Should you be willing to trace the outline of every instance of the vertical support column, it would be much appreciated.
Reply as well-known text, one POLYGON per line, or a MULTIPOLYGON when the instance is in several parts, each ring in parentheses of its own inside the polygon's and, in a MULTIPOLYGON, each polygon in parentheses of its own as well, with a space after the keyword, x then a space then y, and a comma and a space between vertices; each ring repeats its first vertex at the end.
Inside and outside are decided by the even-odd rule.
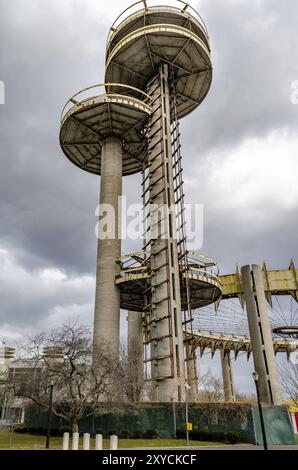
POLYGON ((198 384, 197 367, 196 360, 197 358, 195 345, 193 341, 190 341, 184 346, 188 348, 188 360, 186 364, 187 366, 187 382, 190 387, 189 394, 189 401, 192 402, 198 402, 198 384))
POLYGON ((142 398, 144 379, 144 358, 143 335, 142 312, 129 311, 128 316, 128 374, 131 390, 131 400, 138 403, 142 398))
POLYGON ((241 270, 248 320, 251 339, 255 370, 259 376, 259 390, 261 403, 274 405, 281 405, 281 400, 280 387, 278 377, 276 361, 273 345, 272 337, 267 310, 261 268, 257 265, 252 265, 252 272, 250 266, 244 266, 241 270))
POLYGON ((230 402, 235 401, 235 397, 233 380, 232 371, 230 360, 230 351, 226 351, 222 349, 221 352, 221 361, 222 373, 224 389, 224 397, 226 402, 230 402))
POLYGON ((117 137, 108 137, 103 142, 102 151, 101 180, 100 199, 101 213, 107 221, 107 228, 104 239, 99 239, 98 244, 97 265, 96 288, 94 323, 94 348, 106 345, 109 349, 111 353, 117 357, 119 353, 120 306, 120 293, 118 288, 115 283, 115 277, 119 270, 117 260, 121 255, 121 236, 120 232, 121 224, 120 220, 121 216, 119 204, 119 198, 122 194, 122 140, 117 137), (106 216, 111 209, 114 214, 113 220, 107 219, 106 216))
POLYGON ((149 175, 152 241, 151 242, 151 304, 150 309, 151 373, 153 384, 153 400, 168 402, 184 400, 185 393, 184 389, 185 375, 183 336, 178 255, 176 236, 176 222, 171 135, 170 95, 169 88, 168 65, 161 65, 160 74, 149 84, 148 91, 153 98, 152 113, 150 119, 148 136, 149 142, 149 175))

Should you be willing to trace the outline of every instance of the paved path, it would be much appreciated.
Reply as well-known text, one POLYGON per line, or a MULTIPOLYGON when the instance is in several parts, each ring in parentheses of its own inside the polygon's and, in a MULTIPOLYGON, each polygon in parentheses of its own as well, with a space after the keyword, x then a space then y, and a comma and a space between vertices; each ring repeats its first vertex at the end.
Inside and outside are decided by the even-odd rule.
MULTIPOLYGON (((235 445, 229 445, 207 446, 196 446, 174 447, 169 447, 165 448, 161 447, 148 448, 120 449, 118 450, 146 450, 155 451, 159 450, 176 451, 183 450, 183 451, 187 450, 192 451, 190 450, 203 451, 214 451, 218 450, 231 451, 235 450, 239 451, 244 450, 246 451, 249 450, 253 451, 264 450, 263 446, 258 446, 251 444, 239 444, 235 445)), ((298 445, 278 445, 276 446, 269 446, 269 450, 298 450, 298 445)))

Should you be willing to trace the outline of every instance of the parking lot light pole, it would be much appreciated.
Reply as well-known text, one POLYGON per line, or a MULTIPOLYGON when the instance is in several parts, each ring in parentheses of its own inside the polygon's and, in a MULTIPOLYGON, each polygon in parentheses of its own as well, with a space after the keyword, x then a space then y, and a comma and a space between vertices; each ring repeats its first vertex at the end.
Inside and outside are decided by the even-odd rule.
POLYGON ((189 438, 188 421, 189 421, 188 416, 189 416, 188 409, 188 401, 189 391, 191 387, 190 387, 188 383, 186 383, 184 384, 185 390, 185 410, 186 428, 186 435, 187 445, 189 442, 189 438))

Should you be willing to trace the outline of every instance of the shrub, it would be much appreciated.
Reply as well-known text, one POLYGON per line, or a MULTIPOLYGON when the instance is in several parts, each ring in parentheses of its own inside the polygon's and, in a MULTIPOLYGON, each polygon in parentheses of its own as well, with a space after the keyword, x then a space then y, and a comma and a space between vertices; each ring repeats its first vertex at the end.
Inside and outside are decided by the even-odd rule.
POLYGON ((176 438, 179 439, 185 439, 186 437, 186 430, 184 429, 177 429, 176 434, 176 438))
POLYGON ((42 427, 29 427, 29 433, 33 435, 46 435, 47 430, 42 427))
POLYGON ((19 433, 20 433, 24 434, 29 432, 29 430, 27 426, 23 424, 19 424, 15 426, 14 431, 14 432, 19 433))
POLYGON ((222 431, 215 431, 210 433, 211 437, 211 441, 220 442, 224 442, 226 439, 226 434, 222 431))
POLYGON ((59 435, 62 436, 63 436, 64 433, 70 433, 71 435, 71 428, 66 426, 65 427, 61 427, 59 430, 59 435))
POLYGON ((135 430, 137 431, 134 431, 132 437, 135 439, 142 439, 143 437, 143 432, 139 430, 135 430))
POLYGON ((199 438, 199 440, 204 441, 210 441, 212 440, 212 436, 210 432, 208 431, 200 431, 198 432, 199 438))
POLYGON ((129 430, 127 429, 122 429, 122 430, 118 432, 118 437, 122 439, 127 439, 131 437, 131 434, 129 430))
POLYGON ((158 436, 158 432, 157 434, 156 430, 150 429, 148 431, 147 429, 143 436, 146 439, 156 439, 158 436))
POLYGON ((240 442, 240 436, 239 432, 227 432, 226 435, 226 441, 230 443, 235 444, 240 442))
POLYGON ((105 431, 99 428, 100 429, 96 429, 96 434, 101 434, 104 438, 108 437, 108 433, 105 431))
POLYGON ((224 432, 220 431, 208 431, 202 430, 200 431, 194 431, 190 433, 190 438, 193 440, 201 441, 218 442, 224 442, 226 439, 226 435, 224 432))

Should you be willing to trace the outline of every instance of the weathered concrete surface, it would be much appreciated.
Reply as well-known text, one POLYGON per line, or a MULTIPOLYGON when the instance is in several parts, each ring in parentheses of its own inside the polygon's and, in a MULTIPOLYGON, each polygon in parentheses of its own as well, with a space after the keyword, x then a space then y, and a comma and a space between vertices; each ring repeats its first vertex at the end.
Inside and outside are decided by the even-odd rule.
POLYGON ((121 212, 119 206, 119 198, 122 193, 122 139, 115 137, 108 137, 103 141, 102 156, 102 167, 100 197, 100 205, 108 205, 113 208, 115 219, 110 221, 109 228, 112 229, 111 233, 107 233, 105 239, 99 239, 98 244, 97 264, 96 287, 95 309, 94 318, 94 347, 103 347, 104 344, 109 348, 112 354, 118 355, 119 351, 120 306, 120 295, 118 287, 115 284, 115 277, 119 270, 119 267, 116 261, 121 255, 121 234, 119 233, 121 226, 121 212))

